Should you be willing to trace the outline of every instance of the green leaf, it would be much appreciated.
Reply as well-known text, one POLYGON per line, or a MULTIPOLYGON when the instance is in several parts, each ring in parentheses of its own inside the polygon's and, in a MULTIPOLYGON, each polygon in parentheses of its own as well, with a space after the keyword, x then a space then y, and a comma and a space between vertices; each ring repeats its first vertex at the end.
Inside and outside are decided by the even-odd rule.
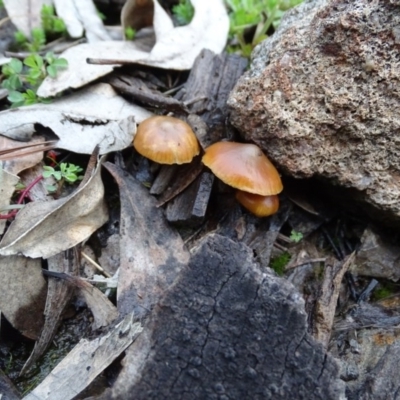
POLYGON ((57 74, 57 69, 54 65, 50 65, 46 68, 48 75, 52 78, 56 78, 57 74))
POLYGON ((20 103, 20 102, 24 103, 25 99, 22 93, 21 93, 17 91, 10 91, 10 92, 7 98, 11 103, 20 103))
POLYGON ((64 58, 57 58, 57 60, 56 58, 52 64, 53 65, 58 69, 68 68, 68 61, 64 58))
POLYGON ((9 64, 9 65, 11 69, 14 73, 18 74, 22 72, 23 65, 21 61, 19 59, 13 58, 12 58, 9 64))
POLYGON ((66 32, 66 28, 65 24, 63 20, 59 18, 54 18, 53 23, 53 31, 58 33, 62 33, 66 32))
POLYGON ((294 230, 292 230, 290 235, 290 239, 294 242, 296 243, 300 242, 303 238, 303 234, 294 230))
POLYGON ((27 37, 20 31, 18 31, 14 33, 14 36, 15 40, 20 46, 24 44, 29 41, 28 40, 27 37))
POLYGON ((54 53, 52 52, 47 52, 44 58, 45 58, 45 59, 48 64, 52 64, 56 59, 54 53))
POLYGON ((7 79, 3 80, 2 85, 2 86, 10 91, 14 91, 18 90, 22 88, 22 83, 20 77, 17 75, 12 75, 7 79))
POLYGON ((126 27, 128 28, 125 28, 125 38, 128 40, 133 40, 135 38, 136 34, 136 30, 130 27, 126 27))
POLYGON ((190 23, 194 15, 194 9, 190 1, 191 0, 180 0, 180 4, 176 5, 172 7, 172 11, 180 25, 186 25, 190 23))

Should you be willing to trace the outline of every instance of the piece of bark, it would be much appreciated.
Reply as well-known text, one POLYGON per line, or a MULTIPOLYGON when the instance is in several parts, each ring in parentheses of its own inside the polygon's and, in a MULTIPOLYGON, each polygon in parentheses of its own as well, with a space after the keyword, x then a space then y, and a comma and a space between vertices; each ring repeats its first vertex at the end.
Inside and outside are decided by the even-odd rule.
POLYGON ((177 165, 163 165, 154 181, 153 182, 150 190, 150 194, 155 195, 159 195, 163 193, 167 188, 173 177, 176 176, 179 166, 177 165))
POLYGON ((166 217, 169 222, 179 225, 184 225, 185 227, 192 226, 197 226, 203 222, 206 214, 209 199, 214 179, 214 175, 208 172, 203 172, 186 190, 172 200, 168 205, 166 211, 166 217))
POLYGON ((327 349, 332 330, 334 319, 340 288, 344 275, 355 258, 355 253, 353 252, 343 261, 330 260, 325 263, 323 282, 322 282, 320 295, 316 302, 315 311, 314 337, 323 344, 323 346, 327 349))
POLYGON ((116 76, 113 76, 107 79, 107 82, 117 91, 132 98, 134 100, 147 106, 159 108, 165 111, 187 113, 188 111, 186 106, 181 102, 173 97, 167 96, 155 89, 150 89, 146 84, 146 82, 141 79, 127 75, 120 75, 116 76))
POLYGON ((217 55, 205 48, 196 59, 187 81, 183 89, 177 93, 176 98, 189 105, 188 107, 193 114, 201 114, 206 123, 210 122, 218 116, 219 123, 225 123, 225 120, 227 111, 226 104, 229 94, 235 85, 238 79, 246 69, 247 64, 247 60, 239 56, 225 53, 217 55))
MULTIPOLYGON (((46 303, 44 312, 45 322, 41 333, 30 356, 23 367, 20 374, 23 375, 41 356, 46 350, 51 343, 61 321, 63 313, 75 292, 73 287, 66 282, 61 280, 49 279, 48 284, 46 303)), ((62 273, 77 274, 79 266, 75 249, 71 249, 52 257, 47 260, 49 271, 62 273)))
POLYGON ((17 390, 11 381, 4 373, 0 368, 0 399, 3 400, 20 400, 21 398, 17 390))
POLYGON ((119 276, 117 297, 118 311, 123 315, 133 312, 139 317, 146 315, 158 301, 163 292, 173 283, 183 266, 188 262, 189 256, 188 252, 184 247, 181 237, 166 221, 162 210, 157 208, 155 204, 156 201, 141 184, 130 175, 115 165, 108 162, 103 164, 117 182, 120 191, 121 211, 120 233, 121 237, 120 245, 121 263, 119 276))
POLYGON ((83 390, 109 365, 136 339, 142 330, 141 324, 134 321, 133 315, 129 314, 107 334, 91 341, 83 338, 74 348, 31 393, 24 397, 23 400, 68 400, 74 398, 83 390))
MULTIPOLYGON (((164 192, 160 197, 157 202, 157 208, 163 205, 167 202, 171 200, 186 189, 200 175, 204 167, 201 161, 201 156, 196 156, 190 164, 185 164, 178 166, 174 175, 172 178, 172 182, 170 186, 164 192)), ((192 198, 187 200, 194 202, 193 193, 192 198)), ((194 192, 194 197, 196 194, 194 192)))
MULTIPOLYGON (((280 208, 277 213, 267 218, 258 218, 242 208, 236 203, 219 225, 217 232, 218 233, 243 243, 250 247, 254 252, 258 261, 263 269, 269 267, 272 249, 282 227, 286 222, 290 214, 291 208, 290 202, 283 198, 281 201, 280 208)), ((233 191, 231 196, 234 197, 233 191)), ((222 206, 223 209, 227 208, 222 206)))
MULTIPOLYGON (((186 105, 192 114, 188 118, 188 122, 195 132, 203 148, 207 147, 214 142, 226 137, 225 122, 227 118, 227 112, 226 103, 229 93, 233 88, 238 78, 244 71, 247 61, 241 57, 225 54, 217 55, 210 51, 205 49, 198 56, 183 89, 175 96, 186 105), (195 114, 201 115, 201 119, 197 118, 195 114), (206 75, 208 80, 203 80, 206 75)), ((175 181, 170 186, 170 193, 164 195, 159 201, 159 206, 170 200, 196 179, 201 170, 199 169, 196 176, 190 168, 180 179, 187 184, 184 187, 175 181)), ((186 193, 184 202, 188 204, 200 204, 205 197, 210 197, 212 186, 209 186, 209 195, 192 191, 190 195, 186 193)), ((192 214, 187 212, 186 206, 179 215, 179 208, 176 208, 173 214, 173 220, 184 223, 187 217, 187 224, 194 224, 192 214)))
POLYGON ((182 399, 308 399, 335 399, 344 398, 343 382, 338 379, 338 365, 308 333, 303 300, 291 284, 269 272, 262 272, 254 261, 251 249, 219 235, 209 235, 193 252, 189 265, 182 271, 178 280, 166 293, 155 308, 143 335, 127 350, 122 369, 111 391, 97 399, 161 399, 165 398, 182 399))

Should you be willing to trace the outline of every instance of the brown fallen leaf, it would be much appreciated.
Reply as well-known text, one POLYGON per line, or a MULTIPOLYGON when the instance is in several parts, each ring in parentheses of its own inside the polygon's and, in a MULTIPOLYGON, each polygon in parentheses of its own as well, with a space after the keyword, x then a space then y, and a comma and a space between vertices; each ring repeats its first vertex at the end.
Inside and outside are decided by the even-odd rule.
POLYGON ((108 220, 108 212, 104 200, 104 188, 101 178, 101 162, 97 166, 92 176, 87 173, 80 186, 69 196, 56 200, 44 202, 30 202, 19 212, 0 243, 0 255, 9 255, 22 254, 34 258, 39 257, 48 258, 72 247, 86 239, 108 220))
POLYGON ((116 181, 120 190, 121 212, 120 233, 121 237, 120 246, 120 269, 117 296, 118 309, 122 315, 134 312, 139 316, 145 315, 159 299, 161 295, 174 281, 182 268, 189 261, 189 253, 185 248, 182 240, 178 233, 166 221, 162 210, 156 207, 156 201, 138 181, 115 165, 108 162, 103 165, 109 171, 116 181))
POLYGON ((25 336, 31 339, 36 340, 42 329, 44 322, 43 313, 45 306, 47 288, 47 284, 41 273, 41 259, 32 259, 20 256, 0 257, 0 272, 2 287, 0 291, 0 309, 11 325, 25 336))
MULTIPOLYGON (((65 309, 75 292, 74 287, 70 285, 65 281, 53 279, 48 279, 48 286, 46 304, 44 312, 45 320, 42 332, 30 356, 21 370, 20 375, 22 375, 40 358, 52 341, 54 336, 61 321, 62 315, 65 309)), ((76 254, 73 249, 69 251, 60 253, 52 257, 47 260, 49 271, 77 274, 78 270, 78 266, 76 254)))

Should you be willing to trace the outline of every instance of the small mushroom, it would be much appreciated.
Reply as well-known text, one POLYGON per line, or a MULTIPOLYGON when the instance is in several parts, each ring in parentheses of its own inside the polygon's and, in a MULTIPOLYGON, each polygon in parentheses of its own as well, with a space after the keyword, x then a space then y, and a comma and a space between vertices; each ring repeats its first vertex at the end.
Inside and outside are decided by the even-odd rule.
POLYGON ((143 121, 138 127, 133 143, 133 145, 137 152, 155 162, 162 164, 182 164, 191 162, 193 158, 200 153, 200 147, 196 137, 190 126, 185 122, 177 118, 166 116, 153 116, 143 121))
POLYGON ((279 206, 279 201, 276 195, 282 191, 283 187, 279 174, 277 170, 264 154, 259 147, 253 144, 246 144, 230 142, 218 142, 207 148, 202 159, 203 163, 220 179, 229 186, 240 189, 236 197, 243 206, 258 216, 265 216, 270 215, 277 211, 279 206), (274 199, 261 199, 266 196, 274 196, 274 199))
POLYGON ((235 197, 238 202, 250 212, 258 217, 266 217, 271 215, 277 212, 279 208, 279 199, 277 195, 263 196, 238 190, 237 191, 235 197))

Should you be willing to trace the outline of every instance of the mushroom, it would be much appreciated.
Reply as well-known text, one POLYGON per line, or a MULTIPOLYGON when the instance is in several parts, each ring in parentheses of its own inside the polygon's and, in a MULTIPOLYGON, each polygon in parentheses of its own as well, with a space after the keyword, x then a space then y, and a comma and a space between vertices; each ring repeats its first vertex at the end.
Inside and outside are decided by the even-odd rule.
POLYGON ((238 189, 235 196, 237 201, 249 211, 258 217, 264 217, 269 216, 277 212, 279 208, 279 199, 277 195, 263 196, 252 193, 245 192, 238 189))
POLYGON ((220 179, 228 185, 240 190, 236 195, 237 200, 246 208, 251 212, 258 216, 267 216, 272 214, 278 210, 279 205, 279 201, 276 195, 282 191, 283 187, 279 174, 277 170, 264 154, 259 147, 253 144, 246 144, 230 142, 218 142, 207 148, 202 159, 203 163, 220 179), (274 199, 265 199, 266 196, 274 196, 274 199))
POLYGON ((161 164, 182 164, 191 162, 193 158, 200 153, 200 147, 196 137, 190 126, 185 122, 177 118, 166 116, 153 116, 143 121, 138 127, 133 143, 134 148, 142 155, 151 160, 161 164))

